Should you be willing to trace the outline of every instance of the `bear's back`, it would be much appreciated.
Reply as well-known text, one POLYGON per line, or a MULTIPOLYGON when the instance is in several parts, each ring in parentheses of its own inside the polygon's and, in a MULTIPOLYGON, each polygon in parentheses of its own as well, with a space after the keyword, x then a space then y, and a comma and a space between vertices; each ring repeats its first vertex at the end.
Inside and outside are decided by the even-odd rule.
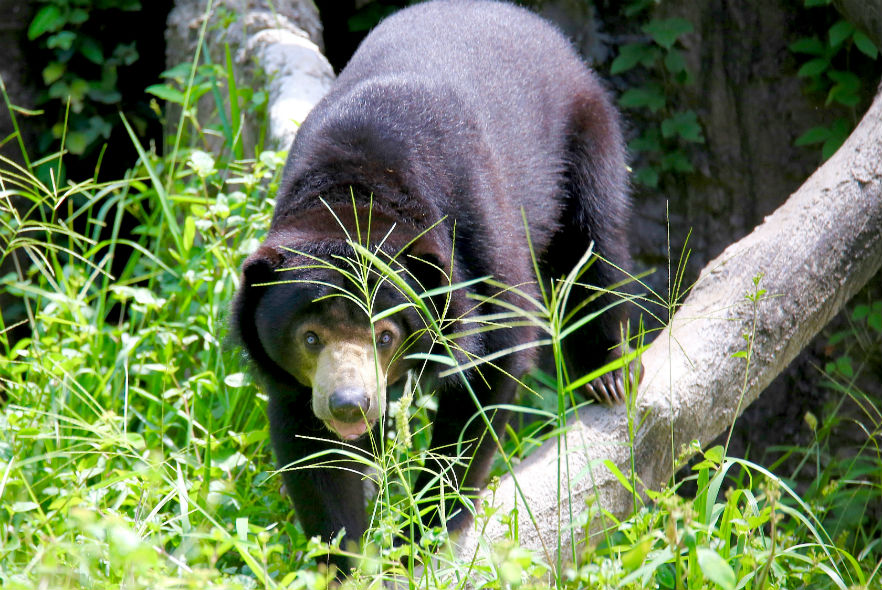
POLYGON ((287 189, 307 178, 315 178, 316 164, 323 165, 336 150, 346 158, 372 158, 379 168, 411 171, 409 184, 429 180, 446 192, 439 215, 456 214, 505 225, 509 232, 523 227, 520 211, 525 210, 538 239, 555 233, 561 213, 559 200, 552 198, 564 183, 575 112, 586 97, 605 99, 606 93, 560 31, 536 15, 514 5, 484 0, 437 0, 410 7, 387 18, 368 35, 329 92, 302 124, 292 151, 294 157, 282 195, 291 201, 285 210, 301 209, 312 197, 287 189), (435 171, 430 169, 437 162, 443 172, 457 171, 444 190, 435 171), (491 187, 493 195, 476 203, 470 200, 482 188, 491 187), (461 190, 452 185, 461 181, 473 186, 461 190), (486 173, 493 177, 475 178, 486 173))
POLYGON ((455 92, 469 111, 462 116, 476 116, 485 132, 499 135, 498 143, 527 138, 557 137, 569 111, 572 96, 594 82, 581 60, 564 36, 555 27, 527 10, 510 4, 481 0, 442 0, 419 4, 386 19, 366 38, 340 76, 338 83, 341 90, 372 79, 405 78, 443 87, 455 92))

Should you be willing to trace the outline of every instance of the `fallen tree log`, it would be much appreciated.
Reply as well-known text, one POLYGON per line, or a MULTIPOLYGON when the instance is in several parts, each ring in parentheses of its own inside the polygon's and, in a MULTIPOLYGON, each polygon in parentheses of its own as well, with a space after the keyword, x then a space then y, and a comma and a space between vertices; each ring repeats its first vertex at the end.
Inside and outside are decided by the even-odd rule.
MULTIPOLYGON (((672 477, 680 449, 695 439, 705 444, 722 433, 882 266, 882 96, 882 91, 844 145, 762 224, 709 263, 668 327, 658 336, 642 357, 645 377, 632 408, 592 406, 584 408, 569 422, 564 441, 549 441, 501 481, 492 499, 501 515, 518 508, 520 546, 542 552, 549 563, 557 563, 558 538, 564 562, 574 557, 570 525, 592 495, 603 511, 616 518, 626 518, 634 509, 634 498, 603 462, 609 461, 624 474, 630 473, 632 447, 636 479, 646 488, 657 489, 672 477), (751 299, 757 277, 764 294, 754 303, 751 299), (749 342, 749 361, 736 353, 746 350, 749 342)), ((460 555, 472 555, 481 539, 490 543, 504 536, 509 527, 496 519, 480 531, 466 531, 455 543, 460 555)))

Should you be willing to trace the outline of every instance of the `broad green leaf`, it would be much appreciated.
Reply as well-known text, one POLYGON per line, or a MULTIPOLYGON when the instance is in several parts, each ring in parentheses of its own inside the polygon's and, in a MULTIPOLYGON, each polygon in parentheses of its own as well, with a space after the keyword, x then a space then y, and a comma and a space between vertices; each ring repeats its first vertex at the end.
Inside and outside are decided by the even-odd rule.
POLYGON ((689 159, 682 150, 675 150, 662 156, 661 165, 662 170, 683 173, 689 173, 694 171, 694 167, 689 159))
POLYGON ((98 65, 103 65, 104 59, 103 50, 99 41, 89 36, 80 36, 78 48, 79 52, 90 61, 98 65))
POLYGON ((59 80, 49 86, 48 93, 51 98, 59 98, 66 97, 69 93, 69 87, 67 83, 63 80, 59 80))
POLYGON ((658 87, 654 86, 632 88, 624 92, 619 99, 619 103, 622 107, 629 108, 647 108, 652 112, 657 112, 665 107, 665 96, 658 87))
POLYGON ((817 76, 824 72, 830 65, 829 59, 824 58, 816 58, 807 62, 801 66, 797 73, 797 77, 812 77, 817 76))
POLYGON ((876 309, 868 316, 867 321, 867 325, 872 329, 881 334, 882 334, 882 309, 876 309))
POLYGON ((632 571, 638 568, 644 561, 652 548, 652 537, 646 537, 622 555, 621 559, 623 567, 628 571, 632 571))
POLYGON ((853 38, 854 44, 860 51, 873 60, 877 59, 878 53, 878 49, 874 43, 866 34, 861 31, 855 31, 853 38))
POLYGON ((66 21, 60 9, 55 4, 50 4, 41 8, 34 17, 28 29, 28 39, 33 40, 45 33, 59 30, 64 25, 66 21))
POLYGON ((805 146, 824 142, 829 138, 831 133, 829 128, 822 126, 818 126, 810 129, 801 135, 795 140, 794 145, 799 146, 805 146))
POLYGON ((827 72, 828 77, 837 82, 831 87, 826 100, 826 104, 828 105, 835 101, 846 106, 851 107, 856 106, 860 101, 859 93, 861 85, 860 78, 851 72, 845 71, 831 70, 827 72))
POLYGON ((860 321, 864 319, 868 314, 869 316, 870 308, 867 304, 860 304, 854 307, 852 314, 852 319, 856 321, 860 321))
POLYGON ((62 31, 51 36, 47 40, 47 48, 54 49, 68 50, 72 47, 73 43, 76 38, 76 34, 71 31, 62 31))
POLYGON ((833 136, 825 142, 822 146, 822 158, 825 160, 829 159, 841 146, 846 138, 847 137, 839 137, 833 136))
POLYGON ((831 126, 831 136, 826 140, 822 146, 822 156, 825 160, 832 156, 841 146, 850 134, 851 130, 851 126, 848 120, 844 118, 838 118, 831 126))
POLYGON ((853 73, 848 71, 835 70, 831 70, 826 74, 839 85, 840 85, 849 92, 857 92, 861 86, 861 82, 859 77, 853 73))
POLYGON ((643 43, 632 43, 621 46, 619 54, 613 61, 610 68, 610 73, 614 75, 627 71, 639 65, 650 65, 654 59, 656 54, 653 48, 643 43))
POLYGON ((705 451, 704 454, 705 458, 717 464, 721 463, 724 455, 724 449, 722 445, 717 445, 705 451))
POLYGON ((185 220, 182 237, 183 241, 184 253, 190 252, 194 243, 196 231, 195 219, 191 216, 187 216, 185 220))
POLYGON ((156 84, 147 87, 145 91, 161 99, 177 104, 183 105, 186 96, 178 90, 162 84, 156 84))
POLYGON ((65 65, 57 62, 53 62, 43 69, 42 74, 44 84, 50 85, 62 77, 66 69, 65 65))
POLYGON ((656 3, 655 0, 632 0, 624 4, 624 15, 629 18, 634 17, 656 3))
POLYGON ((854 33, 855 27, 849 22, 843 19, 832 25, 828 32, 829 38, 829 43, 831 47, 838 47, 854 33))
POLYGON ((722 558, 719 554, 712 550, 700 546, 697 550, 698 564, 703 574, 709 579, 726 590, 734 590, 737 580, 734 571, 727 561, 722 558))
POLYGON ((691 22, 682 18, 671 18, 662 20, 652 20, 642 28, 656 43, 666 49, 671 49, 680 36, 693 32, 694 28, 691 22))
POLYGON ((118 91, 114 90, 107 90, 100 88, 93 88, 89 90, 88 95, 90 99, 107 104, 115 104, 119 103, 122 97, 118 91))
POLYGON ((804 53, 819 56, 826 54, 827 49, 821 41, 816 37, 812 37, 810 38, 803 38, 798 40, 790 45, 789 48, 793 53, 804 53))
POLYGON ((675 75, 686 71, 687 69, 685 59, 681 51, 675 49, 671 49, 664 58, 664 63, 667 70, 671 73, 675 75))
POLYGON ((131 65, 137 61, 139 57, 139 54, 137 50, 136 44, 133 42, 126 44, 120 44, 114 47, 112 54, 112 59, 116 60, 124 65, 131 65))
POLYGON ((125 434, 125 438, 129 445, 135 449, 140 451, 146 449, 146 443, 144 438, 141 434, 132 432, 128 432, 125 434))
POLYGON ((89 17, 88 11, 78 8, 71 11, 68 20, 72 24, 76 24, 76 25, 85 23, 89 17))
POLYGON ((72 154, 79 155, 84 154, 90 142, 89 139, 85 133, 80 131, 72 131, 67 134, 66 141, 66 147, 72 154))
POLYGON ((659 152, 662 148, 660 140, 660 135, 656 129, 651 129, 628 142, 628 149, 632 152, 659 152), (655 131, 652 133, 648 132, 650 131, 655 131))
POLYGON ((828 93, 825 103, 828 106, 834 102, 841 104, 848 107, 855 107, 860 101, 860 96, 855 92, 847 90, 840 85, 834 85, 828 93))
POLYGON ((659 181, 659 173, 657 169, 651 166, 645 166, 634 171, 633 176, 635 182, 644 186, 651 188, 657 188, 659 181))
POLYGON ((703 143, 704 141, 702 130, 697 118, 697 114, 692 110, 675 113, 674 115, 662 121, 661 128, 663 137, 668 138, 678 136, 686 142, 703 143))

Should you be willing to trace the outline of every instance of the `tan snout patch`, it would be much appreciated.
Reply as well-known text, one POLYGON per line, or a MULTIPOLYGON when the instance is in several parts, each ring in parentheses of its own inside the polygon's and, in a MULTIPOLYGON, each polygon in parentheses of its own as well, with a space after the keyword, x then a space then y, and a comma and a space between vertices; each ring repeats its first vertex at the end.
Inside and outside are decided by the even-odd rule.
POLYGON ((318 356, 312 386, 313 390, 312 401, 314 414, 344 440, 357 439, 368 431, 380 417, 386 402, 386 376, 381 363, 375 362, 373 343, 368 334, 367 338, 341 340, 325 344, 318 356), (329 407, 329 400, 335 391, 354 388, 364 392, 368 406, 362 419, 354 422, 345 422, 335 419, 329 407))

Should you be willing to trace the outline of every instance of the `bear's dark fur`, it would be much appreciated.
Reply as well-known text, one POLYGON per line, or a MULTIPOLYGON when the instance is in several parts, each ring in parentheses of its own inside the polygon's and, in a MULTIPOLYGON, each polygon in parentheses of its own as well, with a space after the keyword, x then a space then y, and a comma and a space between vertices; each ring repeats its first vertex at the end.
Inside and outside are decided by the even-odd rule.
MULTIPOLYGON (((292 147, 266 243, 245 262, 242 285, 233 309, 235 328, 268 395, 272 445, 282 466, 339 445, 338 436, 370 451, 366 428, 376 435, 381 419, 361 419, 384 402, 385 388, 357 386, 328 372, 319 355, 325 338, 349 347, 357 333, 377 338, 377 346, 408 341, 412 350, 431 350, 423 319, 411 307, 385 320, 388 327, 371 332, 366 312, 343 300, 322 298, 344 284, 342 276, 319 262, 353 254, 341 225, 397 261, 411 272, 410 282, 417 291, 487 276, 538 299, 540 295, 529 243, 545 280, 562 278, 577 264, 593 241, 596 254, 622 269, 629 266, 626 234, 629 216, 625 158, 618 117, 607 93, 558 30, 524 9, 489 1, 452 0, 422 3, 387 18, 365 39, 326 97, 319 102, 303 123, 292 147), (330 380, 317 402, 319 379, 330 380)), ((358 541, 366 526, 363 480, 358 472, 323 468, 287 470, 283 478, 306 533, 329 539, 344 527, 348 539, 358 541)), ((496 448, 479 419, 469 421, 477 410, 459 373, 435 381, 438 409, 433 421, 433 448, 448 448, 463 440, 473 458, 468 467, 456 466, 452 472, 461 488, 481 487, 496 448)), ((470 355, 484 356, 542 339, 547 336, 531 325, 479 331, 476 316, 502 312, 502 305, 476 303, 482 296, 525 309, 530 303, 514 292, 480 282, 452 293, 445 316, 461 320, 449 326, 450 332, 469 332, 456 343, 470 355)), ((571 379, 589 372, 619 354, 624 307, 617 305, 564 340, 571 379)), ((535 347, 495 358, 495 367, 467 372, 470 384, 483 406, 512 403, 518 378, 536 364, 535 347)), ((604 401, 619 401, 624 394, 620 370, 592 382, 588 391, 604 401)), ((592 264, 580 282, 606 289, 623 278, 609 263, 592 264)), ((385 361, 381 373, 391 386, 413 363, 398 356, 385 361)), ((379 290, 374 312, 405 300, 388 281, 379 290)), ((585 307, 586 313, 614 302, 604 294, 585 307)), ((492 413, 495 432, 502 433, 508 412, 492 413)), ((461 510, 446 526, 454 529, 467 521, 467 511, 461 510)), ((576 290, 570 308, 593 292, 582 288, 576 290)), ((364 355, 364 343, 353 345, 353 356, 364 355)), ((427 520, 439 523, 437 512, 427 520)))

